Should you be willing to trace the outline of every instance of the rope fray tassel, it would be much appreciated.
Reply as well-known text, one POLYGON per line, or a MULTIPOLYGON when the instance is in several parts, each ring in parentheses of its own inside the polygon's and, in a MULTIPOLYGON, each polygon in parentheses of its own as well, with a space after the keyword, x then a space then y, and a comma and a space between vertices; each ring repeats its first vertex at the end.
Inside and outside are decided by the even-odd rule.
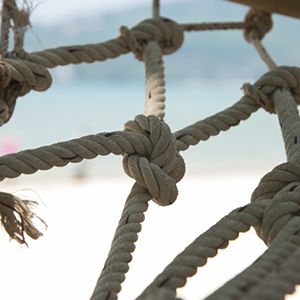
MULTIPOLYGON (((0 56, 0 126, 8 121, 12 115, 17 97, 25 94, 31 89, 28 84, 38 85, 31 76, 27 76, 27 74, 21 75, 29 67, 22 66, 18 60, 26 58, 26 53, 23 48, 24 42, 24 36, 26 31, 31 25, 29 19, 30 14, 34 8, 24 0, 20 9, 13 0, 3 0, 3 7, 1 13, 1 23, 0 56), (14 41, 13 50, 8 53, 8 46, 9 32, 11 27, 14 35, 14 41), (21 66, 23 71, 17 71, 21 66)), ((1 224, 11 239, 15 240, 19 243, 28 246, 25 237, 25 232, 31 239, 37 239, 43 235, 35 226, 33 221, 37 220, 42 223, 45 228, 47 228, 46 223, 34 213, 31 211, 37 206, 37 202, 29 200, 23 200, 16 196, 8 193, 0 192, 0 214, 1 224)), ((24 61, 25 64, 30 65, 29 63, 24 61)), ((31 68, 33 71, 37 71, 34 65, 35 70, 31 68)))
POLYGON ((35 219, 39 220, 46 228, 47 226, 45 222, 31 211, 37 204, 37 202, 29 200, 23 200, 13 195, 8 193, 0 192, 0 211, 1 223, 11 239, 15 240, 21 244, 28 246, 25 240, 25 233, 33 239, 37 239, 43 235, 38 229, 34 226, 33 221, 35 219))
MULTIPOLYGON (((91 297, 92 300, 116 300, 126 277, 141 227, 150 200, 161 206, 168 206, 174 203, 178 195, 177 184, 185 175, 185 164, 180 152, 240 123, 261 107, 271 113, 277 113, 280 122, 287 155, 287 162, 277 167, 263 178, 252 196, 252 203, 236 209, 199 237, 177 256, 145 290, 137 299, 176 299, 176 289, 184 286, 188 277, 195 275, 198 268, 206 264, 207 258, 216 256, 218 249, 223 249, 242 232, 248 231, 250 227, 255 227, 258 236, 270 247, 262 256, 247 269, 207 298, 215 300, 283 299, 284 295, 293 292, 295 285, 300 283, 299 265, 300 249, 299 185, 300 180, 299 133, 300 124, 297 106, 300 102, 300 69, 295 67, 278 67, 262 45, 261 39, 273 27, 270 14, 251 9, 243 23, 178 24, 174 21, 160 16, 159 0, 154 0, 152 18, 147 19, 130 29, 125 26, 120 27, 120 37, 102 43, 67 46, 27 54, 23 48, 25 31, 30 26, 29 17, 32 8, 25 2, 23 8, 19 9, 14 0, 3 0, 0 42, 0 126, 9 121, 13 113, 17 98, 32 90, 45 91, 51 86, 52 78, 47 69, 62 65, 101 61, 132 52, 136 58, 144 63, 146 76, 146 94, 145 113, 126 123, 123 131, 101 133, 0 157, 0 180, 17 177, 22 174, 32 174, 37 171, 66 166, 70 162, 75 163, 101 155, 115 154, 123 156, 123 166, 125 173, 135 181, 127 199, 106 260, 91 297), (163 56, 177 51, 183 43, 185 32, 196 30, 209 30, 213 29, 243 29, 246 40, 252 44, 271 71, 262 76, 256 83, 243 85, 245 96, 232 106, 223 111, 173 133, 165 122, 165 88, 163 56), (11 28, 14 36, 13 51, 8 51, 9 33, 11 28)), ((1 223, 11 238, 26 246, 25 233, 35 240, 43 234, 32 224, 35 219, 47 227, 44 221, 30 211, 38 204, 34 201, 21 199, 11 194, 0 192, 0 211, 1 223)))

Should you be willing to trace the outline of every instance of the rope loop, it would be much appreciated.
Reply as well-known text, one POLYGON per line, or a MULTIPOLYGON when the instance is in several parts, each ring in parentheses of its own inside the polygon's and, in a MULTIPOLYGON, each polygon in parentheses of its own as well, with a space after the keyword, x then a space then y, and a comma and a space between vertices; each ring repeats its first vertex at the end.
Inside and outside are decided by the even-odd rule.
POLYGON ((11 71, 7 64, 3 63, 5 62, 0 62, 0 86, 1 88, 5 88, 9 83, 11 79, 11 71))
POLYGON ((280 192, 265 208, 261 226, 261 237, 266 245, 270 245, 274 240, 282 228, 286 226, 289 221, 294 217, 299 216, 300 208, 299 210, 300 198, 300 191, 299 187, 297 192, 295 188, 289 187, 288 189, 280 192))
POLYGON ((120 34, 124 39, 128 45, 129 49, 133 52, 136 58, 141 61, 142 59, 142 45, 149 40, 156 40, 159 44, 162 50, 162 54, 169 54, 173 53, 180 48, 183 42, 184 37, 183 30, 181 26, 175 22, 167 18, 159 17, 150 19, 146 19, 134 27, 130 31, 127 27, 123 26, 120 29, 120 34))
POLYGON ((263 75, 253 86, 249 83, 245 83, 242 88, 244 94, 254 99, 257 103, 260 106, 270 113, 276 113, 273 103, 273 95, 274 91, 278 88, 290 90, 297 104, 300 104, 300 69, 296 67, 280 66, 282 67, 277 67, 263 75))
POLYGON ((270 13, 255 9, 252 8, 247 14, 245 18, 245 23, 246 25, 244 29, 244 36, 246 40, 250 43, 253 38, 257 38, 261 40, 267 32, 271 29, 273 24, 270 13))
MULTIPOLYGON (((21 59, 12 53, 7 57, 0 60, 0 126, 4 123, 8 122, 14 110, 16 100, 19 96, 23 96, 29 92, 32 89, 39 91, 46 91, 51 85, 52 79, 50 74, 46 68, 30 61, 21 59)), ((19 54, 23 54, 26 56, 25 52, 21 49, 19 54)))
POLYGON ((268 200, 268 203, 264 209, 264 213, 262 219, 262 224, 258 227, 255 228, 258 235, 267 245, 270 245, 284 226, 295 216, 299 216, 300 192, 300 164, 296 163, 289 162, 279 165, 262 178, 258 186, 254 191, 252 195, 251 202, 268 200))
POLYGON ((148 189, 149 193, 153 198, 154 202, 161 206, 166 206, 171 204, 176 200, 178 193, 176 183, 181 180, 185 172, 185 164, 183 159, 176 149, 176 138, 171 132, 169 127, 164 122, 159 120, 156 116, 151 115, 147 117, 143 115, 136 116, 134 121, 130 121, 125 124, 125 131, 129 131, 144 135, 148 137, 152 146, 147 149, 148 155, 143 156, 138 153, 124 155, 123 166, 125 173, 130 177, 136 180, 138 184, 148 189))
POLYGON ((140 44, 137 40, 135 36, 131 30, 130 30, 125 26, 121 26, 119 30, 121 36, 123 37, 127 44, 129 48, 134 55, 136 59, 140 60, 141 62, 142 58, 142 48, 140 44))

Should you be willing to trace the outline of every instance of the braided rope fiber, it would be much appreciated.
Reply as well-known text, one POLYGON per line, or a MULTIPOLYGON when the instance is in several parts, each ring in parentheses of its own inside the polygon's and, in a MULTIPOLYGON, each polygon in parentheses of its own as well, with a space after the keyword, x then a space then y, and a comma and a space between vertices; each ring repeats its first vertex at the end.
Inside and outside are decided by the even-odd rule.
MULTIPOLYGON (((296 67, 278 67, 262 45, 261 40, 273 25, 270 14, 251 9, 242 23, 202 23, 180 24, 160 16, 160 4, 158 0, 153 1, 152 17, 129 29, 125 26, 120 27, 120 37, 101 43, 67 46, 30 53, 23 49, 25 31, 30 24, 29 20, 30 8, 19 9, 14 0, 3 0, 0 41, 0 126, 11 118, 17 98, 26 94, 32 90, 45 91, 51 86, 52 80, 47 68, 66 65, 102 61, 132 52, 136 58, 145 63, 146 90, 145 113, 126 123, 123 131, 105 132, 0 157, 0 180, 17 177, 22 174, 32 174, 40 170, 47 170, 55 166, 62 167, 71 162, 77 163, 83 160, 111 154, 123 155, 123 168, 126 174, 135 181, 126 201, 106 260, 91 297, 92 300, 108 300, 117 299, 129 267, 150 199, 160 206, 170 206, 176 201, 178 194, 177 184, 185 175, 185 163, 180 152, 240 123, 261 107, 270 113, 277 113, 281 127, 288 161, 264 176, 252 196, 251 203, 234 210, 197 238, 178 255, 154 280, 137 299, 175 299, 177 289, 185 286, 187 278, 195 275, 198 268, 204 266, 209 258, 216 256, 219 249, 224 249, 243 232, 253 227, 269 249, 249 267, 211 295, 206 299, 283 299, 284 295, 294 291, 295 285, 300 284, 300 226, 299 207, 300 203, 299 118, 297 107, 300 102, 300 69, 296 67), (163 55, 174 53, 182 46, 185 31, 213 30, 211 29, 243 29, 245 39, 253 45, 270 70, 253 84, 246 83, 242 88, 245 96, 236 103, 223 111, 173 133, 165 121, 165 88, 163 55), (8 43, 11 21, 13 21, 14 51, 8 52, 8 43)), ((25 243, 24 232, 35 240, 42 235, 31 222, 36 216, 28 209, 35 203, 15 197, 6 193, 0 193, 0 217, 2 224, 9 235, 20 243, 25 243)))

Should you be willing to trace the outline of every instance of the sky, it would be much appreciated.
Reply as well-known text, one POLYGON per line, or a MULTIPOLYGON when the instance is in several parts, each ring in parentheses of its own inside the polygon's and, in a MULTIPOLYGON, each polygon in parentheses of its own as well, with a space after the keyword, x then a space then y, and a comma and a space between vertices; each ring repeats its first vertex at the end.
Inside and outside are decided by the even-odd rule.
MULTIPOLYGON (((36 13, 33 14, 32 19, 33 20, 43 24, 47 24, 53 22, 59 18, 64 17, 74 16, 74 14, 93 13, 97 10, 97 14, 104 12, 120 10, 129 10, 134 7, 141 6, 147 6, 151 7, 151 1, 147 0, 115 0, 111 1, 101 0, 87 0, 83 1, 63 0, 49 0, 39 1, 33 0, 33 6, 38 5, 38 14, 36 13)), ((182 0, 164 0, 163 3, 170 3, 183 2, 182 0)))

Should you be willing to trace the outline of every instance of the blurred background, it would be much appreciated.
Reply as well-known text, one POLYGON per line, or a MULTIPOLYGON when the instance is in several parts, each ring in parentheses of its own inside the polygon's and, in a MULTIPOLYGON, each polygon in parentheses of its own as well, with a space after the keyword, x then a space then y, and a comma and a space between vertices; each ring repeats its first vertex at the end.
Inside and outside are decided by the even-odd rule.
MULTIPOLYGON (((30 198, 40 202, 37 213, 48 225, 48 229, 38 241, 27 240, 29 248, 20 247, 15 241, 9 243, 7 235, 3 230, 0 235, 3 256, 0 294, 2 299, 88 299, 104 264, 124 203, 134 182, 122 170, 122 158, 112 155, 71 165, 3 181, 1 190, 30 198)), ((186 175, 178 185, 179 197, 172 206, 163 208, 151 203, 137 243, 130 269, 120 295, 121 300, 134 298, 192 241, 230 211, 249 202, 251 194, 263 176, 286 159, 277 116, 260 110, 240 125, 195 146, 182 153, 187 167, 186 175)), ((52 69, 53 83, 49 90, 41 93, 33 91, 18 99, 15 111, 10 121, 1 128, 0 143, 0 155, 51 144, 90 134, 123 129, 123 124, 144 111, 145 86, 144 65, 129 54, 100 63, 72 65, 52 69)), ((268 70, 252 46, 245 41, 242 30, 186 32, 184 43, 176 53, 164 57, 166 80, 166 122, 174 132, 231 106, 243 96, 241 88, 245 82, 253 83, 268 70)), ((78 1, 64 0, 32 1, 34 9, 31 15, 32 28, 26 32, 25 50, 31 52, 61 46, 102 42, 117 37, 119 28, 124 25, 130 28, 151 16, 152 0, 115 1, 93 0, 78 1)), ((251 229, 210 261, 178 292, 178 296, 187 299, 202 299, 252 263, 267 249, 251 229)), ((218 0, 162 0, 161 15, 181 23, 204 22, 243 21, 248 8, 234 3, 218 0)), ((298 37, 300 30, 300 20, 273 14, 273 29, 263 38, 263 43, 278 65, 298 66, 300 41, 298 37)))

